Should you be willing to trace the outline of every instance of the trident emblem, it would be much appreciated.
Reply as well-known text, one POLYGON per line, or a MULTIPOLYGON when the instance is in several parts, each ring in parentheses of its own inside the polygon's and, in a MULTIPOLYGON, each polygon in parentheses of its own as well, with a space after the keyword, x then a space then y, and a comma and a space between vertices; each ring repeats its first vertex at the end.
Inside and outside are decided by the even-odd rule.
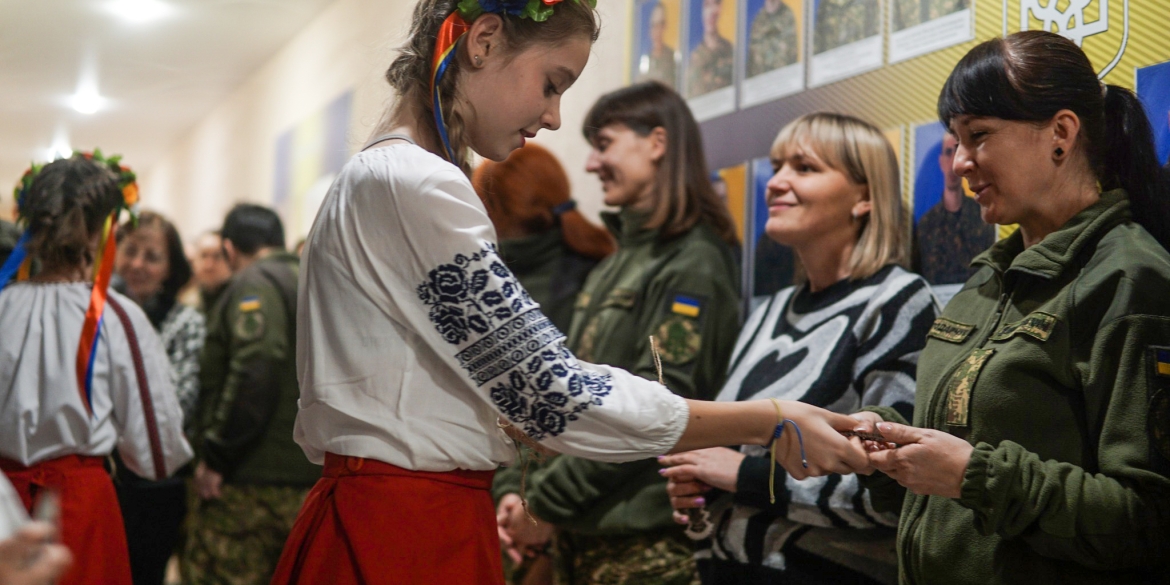
MULTIPOLYGON (((1063 10, 1058 7, 1062 0, 1020 0, 1020 30, 1027 30, 1037 28, 1054 32, 1075 42, 1078 46, 1082 46, 1086 38, 1106 32, 1110 29, 1110 0, 1068 0, 1068 4, 1063 10), (1086 9, 1095 2, 1099 7, 1098 19, 1086 23, 1086 9), (1038 27, 1030 26, 1033 18, 1042 24, 1038 27)), ((1129 27, 1129 0, 1124 0, 1124 22, 1123 37, 1115 57, 1103 68, 1098 72, 1098 77, 1102 78, 1117 65, 1127 46, 1129 27)), ((1007 0, 1004 1, 1004 33, 1007 34, 1007 0)))

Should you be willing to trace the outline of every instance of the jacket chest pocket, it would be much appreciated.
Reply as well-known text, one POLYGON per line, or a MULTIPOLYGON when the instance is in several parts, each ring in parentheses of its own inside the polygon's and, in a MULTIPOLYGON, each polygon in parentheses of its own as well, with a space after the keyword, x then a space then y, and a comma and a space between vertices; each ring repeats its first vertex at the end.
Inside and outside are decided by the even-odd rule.
MULTIPOLYGON (((584 361, 596 361, 597 351, 601 344, 611 344, 624 341, 626 336, 621 333, 627 328, 633 329, 634 323, 631 316, 637 304, 638 291, 622 288, 615 288, 610 291, 587 318, 575 352, 584 361)), ((592 300, 588 293, 582 293, 578 298, 577 311, 588 311, 592 300)))

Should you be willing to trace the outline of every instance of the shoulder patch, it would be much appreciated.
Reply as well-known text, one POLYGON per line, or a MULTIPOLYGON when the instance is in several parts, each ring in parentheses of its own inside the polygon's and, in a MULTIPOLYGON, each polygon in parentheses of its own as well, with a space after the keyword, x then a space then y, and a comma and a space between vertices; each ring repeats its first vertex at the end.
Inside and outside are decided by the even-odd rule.
POLYGON ((935 320, 926 336, 952 343, 961 343, 965 341, 975 329, 976 326, 963 323, 940 317, 935 320))
POLYGON ((699 331, 697 322, 692 318, 678 314, 670 314, 659 327, 656 332, 662 360, 673 365, 684 365, 694 360, 698 354, 701 346, 701 335, 699 331))
POLYGON ((245 312, 258 311, 261 307, 261 302, 259 296, 251 295, 243 298, 237 307, 240 312, 245 312))
POLYGON ((1161 458, 1160 466, 1170 470, 1170 347, 1150 346, 1149 351, 1151 362, 1151 375, 1148 382, 1148 393, 1149 397, 1147 423, 1151 451, 1161 458))
POLYGON ((1154 346, 1150 348, 1152 353, 1154 368, 1154 375, 1161 377, 1170 377, 1170 347, 1158 347, 1154 346))
POLYGON ((671 306, 671 312, 679 315, 683 315, 687 317, 695 318, 699 317, 701 310, 701 302, 697 299, 681 295, 676 295, 671 306))
POLYGON ((262 337, 265 330, 264 313, 254 310, 240 312, 234 323, 234 331, 236 338, 242 341, 253 341, 262 337))
POLYGON ((1004 325, 1000 330, 991 337, 991 341, 1004 341, 1017 334, 1026 335, 1041 341, 1047 341, 1058 323, 1058 317, 1045 312, 1036 311, 1015 322, 1004 325))

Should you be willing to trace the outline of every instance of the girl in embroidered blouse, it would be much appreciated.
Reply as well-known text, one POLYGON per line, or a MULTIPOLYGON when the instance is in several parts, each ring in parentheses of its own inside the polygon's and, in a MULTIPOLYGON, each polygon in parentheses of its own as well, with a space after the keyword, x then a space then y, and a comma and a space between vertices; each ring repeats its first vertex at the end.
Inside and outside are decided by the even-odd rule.
POLYGON ((290 537, 273 582, 377 582, 392 574, 398 583, 503 582, 490 485, 493 469, 512 458, 512 445, 501 427, 563 453, 604 461, 628 461, 673 451, 727 444, 769 444, 781 414, 800 425, 807 450, 807 468, 801 463, 801 447, 791 431, 777 441, 778 458, 800 476, 848 471, 867 464, 861 443, 838 434, 855 426, 850 418, 793 401, 717 403, 685 400, 653 382, 614 368, 581 362, 564 348, 564 339, 498 258, 495 232, 467 176, 469 149, 497 162, 542 130, 560 127, 560 97, 581 75, 598 32, 598 18, 589 0, 422 0, 415 10, 410 38, 385 75, 399 96, 370 144, 343 168, 322 204, 304 250, 298 305, 298 374, 301 390, 295 438, 311 461, 325 464, 324 475, 309 496, 290 537))

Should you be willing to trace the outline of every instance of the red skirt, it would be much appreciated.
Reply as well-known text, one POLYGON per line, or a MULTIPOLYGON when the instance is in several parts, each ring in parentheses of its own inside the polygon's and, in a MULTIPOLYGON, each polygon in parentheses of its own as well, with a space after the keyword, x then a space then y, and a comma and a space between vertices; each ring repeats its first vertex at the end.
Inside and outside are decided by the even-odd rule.
POLYGON ((504 585, 494 506, 489 492, 494 472, 458 470, 444 473, 411 471, 375 460, 327 454, 322 479, 316 483, 299 513, 271 583, 277 585, 302 583, 423 585, 450 584, 504 585))
POLYGON ((68 548, 73 556, 73 565, 60 581, 58 585, 132 585, 126 538, 118 500, 112 481, 104 466, 104 458, 70 455, 46 461, 27 467, 10 460, 0 459, 0 468, 12 483, 30 514, 46 489, 56 491, 60 502, 60 542, 68 548))

